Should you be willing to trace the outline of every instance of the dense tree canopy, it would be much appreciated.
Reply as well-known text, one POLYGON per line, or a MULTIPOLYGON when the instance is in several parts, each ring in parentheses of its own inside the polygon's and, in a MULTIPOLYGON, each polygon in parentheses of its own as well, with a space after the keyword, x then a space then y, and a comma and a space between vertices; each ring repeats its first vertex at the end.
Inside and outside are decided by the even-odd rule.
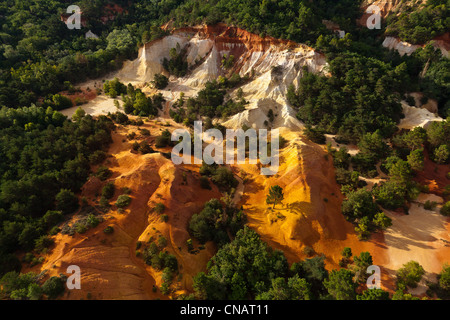
POLYGON ((113 124, 106 116, 96 120, 89 116, 83 117, 74 122, 69 121, 61 114, 49 108, 45 109, 33 106, 28 108, 12 109, 4 108, 0 110, 0 187, 0 257, 21 248, 28 249, 33 248, 35 239, 44 234, 59 221, 50 217, 50 210, 56 209, 66 213, 72 212, 78 208, 78 199, 74 195, 87 180, 90 170, 89 155, 108 146, 111 141, 110 131, 113 124))

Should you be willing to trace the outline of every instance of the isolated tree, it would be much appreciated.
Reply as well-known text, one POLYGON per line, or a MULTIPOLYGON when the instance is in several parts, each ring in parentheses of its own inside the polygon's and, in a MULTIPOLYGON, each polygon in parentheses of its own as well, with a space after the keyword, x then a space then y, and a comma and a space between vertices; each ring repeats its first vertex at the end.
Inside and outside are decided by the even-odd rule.
POLYGON ((272 186, 269 190, 269 194, 267 195, 266 202, 268 204, 273 204, 273 207, 271 208, 275 208, 275 205, 280 202, 284 199, 283 189, 280 186, 276 185, 274 186, 272 186))

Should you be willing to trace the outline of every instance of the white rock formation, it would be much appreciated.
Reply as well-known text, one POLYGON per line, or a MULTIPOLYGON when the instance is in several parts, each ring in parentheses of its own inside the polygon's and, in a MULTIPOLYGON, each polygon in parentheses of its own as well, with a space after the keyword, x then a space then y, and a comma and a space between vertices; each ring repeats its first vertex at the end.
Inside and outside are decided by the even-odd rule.
POLYGON ((427 128, 429 124, 433 121, 443 121, 442 117, 437 116, 433 113, 432 113, 425 109, 413 107, 409 106, 406 102, 402 101, 403 112, 405 116, 400 122, 398 126, 401 129, 412 129, 418 126, 425 128, 427 128))
MULTIPOLYGON (((387 36, 382 44, 385 47, 392 50, 397 50, 401 56, 406 55, 410 55, 418 49, 424 47, 424 45, 414 45, 407 42, 402 41, 398 38, 387 36)), ((440 49, 443 56, 449 58, 449 53, 445 46, 444 42, 439 40, 434 40, 429 42, 436 48, 440 49)))
POLYGON ((251 40, 254 35, 241 37, 237 42, 235 38, 225 37, 217 41, 218 35, 210 35, 193 31, 179 31, 161 39, 150 42, 140 49, 138 58, 133 61, 127 61, 117 75, 120 80, 136 84, 150 82, 156 73, 162 73, 168 75, 162 66, 163 58, 169 58, 169 49, 179 46, 187 49, 187 60, 189 67, 193 68, 185 78, 172 78, 167 89, 162 91, 166 99, 170 101, 178 96, 177 91, 194 93, 201 89, 207 81, 213 80, 226 73, 221 66, 221 59, 226 54, 236 54, 234 70, 242 76, 249 75, 253 79, 242 87, 244 98, 248 101, 247 110, 228 119, 224 125, 238 129, 244 125, 257 128, 266 128, 267 112, 272 108, 275 116, 273 123, 269 123, 270 127, 284 127, 300 129, 303 125, 295 116, 295 112, 287 103, 286 95, 289 85, 298 86, 298 82, 303 73, 304 66, 309 72, 326 72, 327 63, 323 55, 304 45, 299 44, 291 45, 277 45, 262 43, 261 38, 251 40))

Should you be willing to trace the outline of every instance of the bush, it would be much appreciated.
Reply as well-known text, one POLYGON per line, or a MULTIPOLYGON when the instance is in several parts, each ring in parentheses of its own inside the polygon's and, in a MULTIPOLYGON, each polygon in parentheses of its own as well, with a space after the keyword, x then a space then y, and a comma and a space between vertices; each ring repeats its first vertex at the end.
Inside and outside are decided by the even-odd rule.
POLYGON ((167 243, 167 239, 163 236, 162 236, 158 238, 158 247, 162 248, 166 247, 167 243))
POLYGON ((104 151, 100 150, 98 150, 89 156, 89 160, 90 164, 95 165, 99 164, 105 160, 107 156, 107 155, 104 151))
POLYGON ((351 220, 366 217, 364 216, 372 217, 379 211, 377 206, 373 201, 372 195, 370 191, 363 189, 356 190, 358 191, 351 192, 347 195, 347 199, 343 201, 342 206, 342 213, 351 220))
POLYGON ((35 250, 37 250, 39 252, 43 251, 44 249, 49 247, 54 244, 54 240, 48 236, 44 235, 45 236, 42 236, 35 241, 35 250))
POLYGON ((55 299, 59 296, 63 294, 65 290, 65 284, 63 280, 60 278, 54 276, 50 278, 43 284, 42 289, 49 299, 55 299))
POLYGON ((351 258, 353 254, 352 255, 352 251, 350 247, 345 247, 342 252, 341 254, 345 259, 349 259, 351 258))
POLYGON ((219 188, 220 190, 224 191, 228 191, 232 188, 236 188, 238 184, 238 182, 235 178, 233 174, 228 168, 224 167, 221 167, 216 170, 211 179, 219 188))
POLYGON ((110 96, 112 98, 116 98, 116 97, 121 95, 122 94, 127 94, 127 88, 124 84, 120 82, 118 78, 114 78, 116 79, 109 81, 105 81, 103 88, 104 91, 106 95, 110 96))
POLYGON ((74 226, 76 232, 80 234, 84 234, 87 230, 88 229, 86 225, 82 223, 76 223, 74 226))
POLYGON ((427 210, 432 210, 436 207, 437 203, 434 201, 427 200, 424 204, 424 209, 427 210))
POLYGON ((154 75, 154 79, 155 80, 151 81, 154 85, 156 89, 160 89, 160 90, 165 88, 168 84, 168 82, 169 82, 167 77, 161 74, 156 74, 154 75))
MULTIPOLYGON (((143 141, 139 144, 138 151, 142 154, 144 154, 155 153, 155 152, 150 146, 147 142, 143 141)), ((134 149, 134 144, 133 147, 134 149)))
POLYGON ((163 131, 161 135, 156 138, 155 143, 155 147, 159 148, 163 148, 168 146, 172 146, 171 135, 171 134, 167 129, 163 131))
POLYGON ((211 185, 210 187, 209 179, 207 177, 203 176, 201 176, 200 179, 200 187, 203 189, 211 190, 211 185))
POLYGON ((450 216, 450 201, 449 201, 445 203, 440 210, 440 213, 445 216, 450 216))
POLYGON ((450 292, 450 267, 448 264, 444 264, 442 271, 439 275, 438 277, 439 279, 439 284, 440 288, 449 292, 450 292))
POLYGON ((42 219, 46 227, 46 228, 50 228, 61 222, 63 220, 63 216, 61 211, 52 211, 50 210, 46 212, 42 219))
POLYGON ((444 164, 447 163, 450 158, 450 148, 446 144, 442 144, 434 150, 433 155, 433 159, 436 163, 440 164, 444 164))
POLYGON ((403 206, 405 203, 405 198, 407 194, 407 190, 404 184, 399 183, 392 181, 388 181, 374 188, 373 193, 378 204, 387 209, 393 210, 403 206))
POLYGON ((156 204, 154 209, 156 213, 161 214, 165 211, 165 205, 162 203, 158 203, 156 204))
POLYGON ((112 234, 114 232, 114 228, 112 226, 108 226, 102 231, 106 234, 112 234))
POLYGON ((116 202, 116 206, 119 208, 123 208, 128 206, 131 202, 131 197, 130 197, 127 195, 120 195, 117 200, 116 202))
POLYGON ((314 128, 308 125, 306 125, 303 133, 307 138, 309 140, 315 143, 320 144, 325 144, 326 142, 326 138, 323 131, 319 129, 314 128))
POLYGON ((418 262, 414 261, 409 261, 408 263, 404 264, 402 268, 397 271, 397 284, 400 289, 407 289, 405 287, 416 288, 418 283, 421 279, 425 272, 423 268, 418 262))
POLYGON ((79 205, 78 200, 74 193, 67 189, 61 189, 59 193, 57 194, 55 198, 56 202, 56 209, 63 212, 65 214, 71 213, 78 209, 79 205))
POLYGON ((102 209, 103 211, 107 211, 110 207, 109 200, 103 196, 100 198, 99 205, 102 209))
POLYGON ((113 182, 109 182, 103 187, 102 192, 102 197, 103 197, 107 199, 111 199, 114 195, 115 190, 115 186, 113 182))
POLYGON ((168 215, 167 214, 163 214, 164 215, 161 215, 160 219, 162 220, 160 221, 167 222, 168 220, 168 215))
POLYGON ((141 135, 146 136, 150 136, 150 131, 147 129, 141 129, 140 131, 141 135))

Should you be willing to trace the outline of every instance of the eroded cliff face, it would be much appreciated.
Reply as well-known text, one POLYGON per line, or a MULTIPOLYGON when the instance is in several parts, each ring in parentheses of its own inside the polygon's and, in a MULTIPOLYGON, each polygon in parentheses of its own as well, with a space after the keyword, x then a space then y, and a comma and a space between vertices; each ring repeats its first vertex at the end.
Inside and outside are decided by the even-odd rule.
MULTIPOLYGON (((224 123, 227 127, 240 128, 244 125, 257 128, 264 128, 264 121, 268 120, 267 113, 269 108, 273 108, 277 116, 272 126, 296 129, 302 128, 302 123, 295 118, 295 112, 288 104, 286 98, 287 87, 291 84, 297 85, 299 79, 304 72, 304 68, 310 72, 326 72, 327 63, 324 56, 308 46, 269 37, 261 37, 241 29, 220 24, 213 26, 205 26, 177 29, 170 35, 146 44, 140 51, 138 59, 126 63, 124 67, 118 75, 121 80, 136 83, 150 82, 153 78, 155 73, 162 73, 168 75, 162 66, 162 60, 169 57, 169 50, 178 46, 187 50, 187 60, 190 70, 189 74, 185 78, 176 79, 172 77, 170 85, 163 93, 166 99, 172 103, 177 99, 180 92, 184 92, 188 96, 194 95, 208 81, 214 80, 221 76, 237 73, 241 76, 250 76, 250 81, 241 87, 244 93, 244 97, 249 103, 246 111, 233 117, 224 123), (222 66, 222 58, 226 55, 234 55, 233 67, 225 70, 222 66)), ((236 93, 231 92, 231 97, 236 93)))
MULTIPOLYGON (((376 11, 374 11, 367 13, 367 9, 371 6, 377 6, 380 10, 380 14, 383 19, 390 15, 395 15, 399 14, 408 7, 412 5, 417 8, 419 8, 427 2, 426 0, 419 0, 411 4, 411 1, 393 0, 364 0, 361 4, 361 9, 363 10, 363 14, 357 22, 360 26, 366 26, 368 18, 376 11)), ((411 44, 395 37, 387 36, 382 45, 389 49, 398 51, 400 55, 410 55, 418 49, 424 47, 425 44, 419 45, 415 44, 411 44)), ((437 37, 430 42, 434 47, 441 50, 442 55, 448 58, 450 49, 450 33, 445 33, 445 34, 437 37)))
POLYGON ((282 250, 290 263, 308 258, 305 248, 313 249, 317 253, 322 253, 326 255, 327 268, 337 268, 342 250, 345 246, 351 246, 354 252, 368 251, 373 252, 374 247, 372 243, 359 243, 352 224, 346 221, 340 210, 343 198, 335 178, 335 171, 332 164, 332 160, 323 148, 305 139, 300 133, 282 129, 281 134, 291 142, 280 152, 280 167, 276 175, 268 177, 260 175, 258 169, 248 165, 243 165, 239 168, 245 172, 249 181, 245 186, 245 193, 242 204, 248 217, 249 226, 256 230, 271 247, 282 250), (273 208, 271 204, 266 204, 265 200, 270 188, 275 185, 282 186, 284 193, 284 200, 273 208))
MULTIPOLYGON (((365 0, 361 2, 361 7, 364 11, 372 5, 378 6, 380 9, 380 13, 383 18, 386 18, 389 14, 399 12, 410 5, 412 1, 396 0, 365 0)), ((427 2, 427 0, 417 0, 414 5, 419 6, 427 2)))

